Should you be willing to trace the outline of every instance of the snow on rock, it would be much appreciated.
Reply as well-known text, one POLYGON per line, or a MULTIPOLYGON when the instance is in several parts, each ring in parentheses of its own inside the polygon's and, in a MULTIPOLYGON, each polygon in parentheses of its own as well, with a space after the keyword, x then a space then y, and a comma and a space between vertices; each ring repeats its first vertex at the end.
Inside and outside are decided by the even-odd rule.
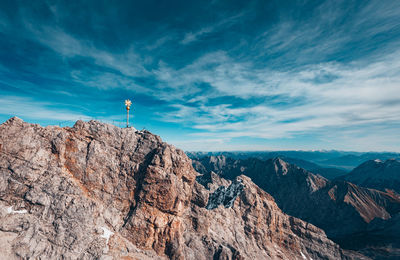
POLYGON ((108 244, 109 238, 115 233, 109 230, 109 229, 105 227, 101 227, 103 230, 104 234, 100 236, 106 239, 106 243, 108 244))
POLYGON ((110 237, 115 233, 113 232, 107 228, 105 227, 101 227, 101 228, 103 231, 104 232, 102 236, 101 234, 101 237, 106 239, 106 247, 104 249, 107 253, 108 249, 108 244, 110 237))
POLYGON ((12 214, 23 214, 27 213, 27 210, 23 209, 24 210, 18 210, 16 211, 12 209, 14 207, 12 206, 11 206, 7 208, 7 213, 12 214))

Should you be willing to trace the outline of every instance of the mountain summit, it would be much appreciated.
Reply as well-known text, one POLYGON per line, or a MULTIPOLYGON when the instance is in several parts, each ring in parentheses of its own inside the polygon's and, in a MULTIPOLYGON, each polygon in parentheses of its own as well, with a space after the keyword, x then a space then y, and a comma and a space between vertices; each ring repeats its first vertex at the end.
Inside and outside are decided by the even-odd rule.
POLYGON ((215 176, 207 189, 194 180, 198 174, 193 168, 190 160, 181 150, 162 142, 161 138, 146 131, 137 131, 132 128, 120 128, 95 121, 86 122, 77 121, 73 127, 42 126, 27 123, 17 118, 13 118, 0 125, 0 250, 6 259, 212 259, 347 259, 360 257, 344 251, 336 244, 328 239, 322 230, 297 218, 284 214, 269 194, 259 188, 246 176, 239 176, 232 182, 215 176))
POLYGON ((400 161, 394 159, 390 159, 385 161, 377 160, 370 160, 360 165, 348 174, 343 178, 358 185, 385 191, 386 189, 390 189, 395 191, 400 194, 400 161))

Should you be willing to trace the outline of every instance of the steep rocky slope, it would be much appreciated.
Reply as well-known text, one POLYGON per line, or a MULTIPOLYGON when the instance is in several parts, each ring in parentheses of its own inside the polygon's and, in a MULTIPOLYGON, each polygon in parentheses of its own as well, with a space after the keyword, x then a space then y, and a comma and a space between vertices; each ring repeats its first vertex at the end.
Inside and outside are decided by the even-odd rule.
POLYGON ((232 179, 242 174, 249 176, 256 184, 274 197, 278 205, 285 213, 295 216, 311 223, 325 230, 328 236, 346 248, 359 249, 371 246, 393 245, 400 248, 399 235, 385 237, 380 235, 374 237, 374 234, 382 234, 382 227, 388 227, 387 220, 396 219, 400 211, 400 198, 395 194, 365 188, 343 181, 331 181, 277 158, 264 161, 256 159, 236 160, 221 156, 213 157, 204 157, 193 163, 196 169, 204 175, 197 177, 205 185, 212 175, 211 171, 216 172, 217 175, 232 179))
POLYGON ((344 176, 344 179, 351 182, 364 187, 372 188, 384 191, 387 189, 393 190, 400 194, 400 161, 394 159, 390 159, 385 161, 377 160, 370 160, 360 165, 348 174, 344 176))
POLYGON ((314 259, 334 259, 361 258, 362 256, 343 251, 318 228, 301 220, 282 213, 271 196, 259 188, 245 176, 240 176, 232 182, 215 176, 209 181, 207 189, 195 180, 198 173, 191 167, 191 162, 182 151, 165 143, 158 137, 147 131, 137 131, 131 127, 123 129, 94 121, 86 122, 79 121, 71 128, 61 128, 53 126, 43 127, 26 123, 16 117, 0 125, 0 251, 4 259, 314 259))

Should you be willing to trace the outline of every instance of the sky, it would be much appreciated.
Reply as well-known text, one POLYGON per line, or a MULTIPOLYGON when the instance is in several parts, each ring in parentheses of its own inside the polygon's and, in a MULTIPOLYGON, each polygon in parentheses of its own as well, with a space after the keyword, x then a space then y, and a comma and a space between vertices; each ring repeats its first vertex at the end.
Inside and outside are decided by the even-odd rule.
POLYGON ((72 126, 76 120, 98 120, 124 127, 126 113, 123 100, 132 99, 131 124, 138 130, 146 129, 160 136, 166 141, 186 151, 271 150, 312 150, 389 151, 400 152, 400 0, 294 1, 275 0, 251 1, 177 1, 173 0, 119 1, 34 1, 0 0, 0 123, 13 116, 17 116, 28 122, 44 125, 72 126))

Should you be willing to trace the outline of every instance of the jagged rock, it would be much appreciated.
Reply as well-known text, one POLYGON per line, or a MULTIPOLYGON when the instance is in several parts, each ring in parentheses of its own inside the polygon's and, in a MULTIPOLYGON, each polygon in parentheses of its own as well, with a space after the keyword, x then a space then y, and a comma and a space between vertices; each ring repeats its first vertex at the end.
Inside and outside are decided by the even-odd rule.
POLYGON ((234 202, 243 190, 243 185, 241 181, 242 180, 236 180, 230 184, 228 188, 224 187, 226 186, 221 186, 217 188, 214 192, 209 195, 208 203, 206 207, 208 209, 214 209, 218 207, 219 205, 223 205, 226 208, 232 207, 234 202))
POLYGON ((209 190, 195 181, 197 174, 191 164, 191 160, 180 150, 163 142, 159 137, 147 131, 137 131, 133 128, 121 128, 93 121, 87 122, 79 121, 72 127, 40 126, 26 123, 17 118, 13 118, 0 125, 0 251, 4 259, 247 259, 344 259, 354 257, 351 253, 345 252, 326 237, 323 231, 310 224, 282 213, 270 195, 260 189, 245 176, 240 176, 236 184, 232 184, 225 191, 224 207, 206 209, 210 195, 221 185, 227 186, 231 182, 214 175, 214 182, 208 185, 209 190))
POLYGON ((318 175, 313 174, 295 165, 286 162, 280 158, 261 160, 253 158, 241 160, 211 156, 198 159, 194 164, 196 168, 201 170, 205 177, 209 171, 216 172, 221 176, 225 176, 233 179, 242 174, 250 176, 255 183, 274 197, 278 205, 285 213, 295 216, 311 223, 323 229, 330 238, 347 248, 362 250, 366 247, 389 247, 400 248, 400 240, 395 223, 400 211, 400 197, 396 194, 364 188, 344 181, 330 181, 318 175), (383 235, 382 230, 391 235, 383 235), (374 221, 381 224, 369 224, 374 221))
MULTIPOLYGON (((193 204, 190 214, 192 226, 184 228, 189 231, 184 234, 186 242, 189 246, 185 248, 187 255, 194 255, 199 259, 311 259, 369 259, 364 256, 347 252, 345 253, 334 243, 327 238, 323 231, 314 226, 299 219, 286 215, 279 209, 274 200, 270 195, 255 185, 247 176, 241 175, 237 180, 243 185, 243 189, 231 208, 220 207, 210 210, 193 204)), ((195 185, 195 193, 205 193, 210 192, 201 185, 195 185)), ((215 188, 210 191, 215 192, 215 188)))

